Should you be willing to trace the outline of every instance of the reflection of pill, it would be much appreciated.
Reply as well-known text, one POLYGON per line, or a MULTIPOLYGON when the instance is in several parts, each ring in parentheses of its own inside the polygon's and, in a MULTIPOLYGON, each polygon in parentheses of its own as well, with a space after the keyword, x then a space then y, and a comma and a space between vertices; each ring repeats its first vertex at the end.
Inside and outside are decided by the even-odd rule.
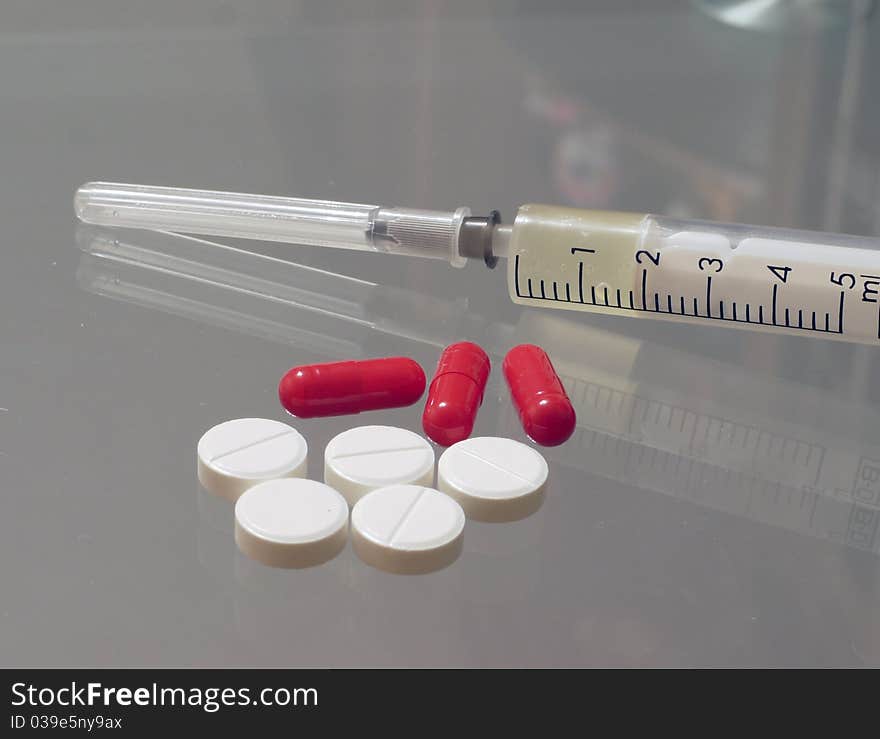
POLYGON ((503 371, 510 390, 513 403, 516 408, 526 434, 537 443, 543 446, 557 446, 570 438, 576 427, 576 414, 563 386, 546 352, 538 346, 524 344, 515 347, 508 352, 503 361, 503 371))
POLYGON ((352 546, 363 561, 379 569, 400 574, 420 574, 440 569, 454 562, 462 550, 465 515, 461 508, 453 499, 434 489, 415 485, 395 485, 370 492, 360 499, 352 511, 352 546))
POLYGON ((346 361, 295 367, 288 371, 279 383, 279 399, 287 411, 293 415, 302 418, 355 414, 366 411, 412 405, 422 396, 425 386, 425 374, 418 363, 407 357, 390 357, 355 361, 346 361))
POLYGON ((433 485, 435 458, 433 448, 424 438, 408 430, 386 426, 364 426, 351 429, 336 436, 328 444, 325 450, 324 481, 343 494, 352 506, 367 492, 390 485, 403 484, 433 485))
POLYGON ((265 480, 286 477, 304 477, 306 473, 307 457, 307 443, 300 433, 286 424, 274 420, 257 418, 247 418, 227 421, 211 428, 200 439, 197 450, 198 464, 198 477, 203 486, 211 492, 234 501, 248 488, 265 480))
POLYGON ((465 440, 452 446, 441 455, 438 466, 438 488, 458 501, 469 518, 482 521, 512 521, 527 517, 539 509, 544 499, 549 467, 542 455, 533 448, 511 439, 495 437, 478 437, 465 440))
POLYGON ((330 559, 341 551, 346 541, 348 517, 348 506, 342 496, 327 485, 307 479, 278 479, 261 483, 244 492, 238 499, 235 506, 235 540, 242 553, 262 563, 276 567, 299 568, 317 565, 330 559))
POLYGON ((472 342, 459 342, 446 347, 441 355, 435 374, 430 386, 422 420, 424 431, 429 438, 441 446, 448 446, 470 436, 481 404, 490 369, 489 357, 482 348, 472 342))

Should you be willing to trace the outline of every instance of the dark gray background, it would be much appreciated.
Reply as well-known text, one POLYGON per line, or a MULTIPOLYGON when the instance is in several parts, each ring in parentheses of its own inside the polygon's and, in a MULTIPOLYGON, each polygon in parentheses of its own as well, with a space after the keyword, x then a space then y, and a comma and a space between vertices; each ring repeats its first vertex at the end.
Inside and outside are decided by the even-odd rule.
MULTIPOLYGON (((5 666, 646 665, 880 665, 879 486, 872 482, 880 420, 877 347, 609 317, 524 311, 509 303, 502 273, 365 254, 247 245, 331 273, 320 277, 255 256, 209 274, 200 260, 162 262, 188 248, 177 238, 130 233, 116 247, 77 227, 70 202, 77 185, 93 179, 250 191, 417 207, 499 209, 508 221, 522 202, 548 202, 871 234, 880 233, 880 36, 877 16, 849 24, 845 11, 736 27, 687 2, 509 3, 212 1, 6 0, 0 14, 0 663, 5 666), (276 400, 277 379, 294 363, 409 353, 431 371, 443 343, 464 337, 484 342, 496 365, 476 433, 522 436, 496 371, 505 350, 521 340, 542 343, 557 361, 578 407, 580 430, 568 445, 549 452, 553 487, 541 512, 517 525, 468 524, 463 558, 442 573, 408 579, 364 567, 350 551, 314 571, 273 571, 248 562, 234 549, 230 506, 197 489, 195 443, 208 426, 238 416, 285 417, 276 400)), ((419 406, 364 417, 294 422, 310 440, 312 476, 320 476, 323 445, 352 424, 388 422, 418 429, 419 406)))

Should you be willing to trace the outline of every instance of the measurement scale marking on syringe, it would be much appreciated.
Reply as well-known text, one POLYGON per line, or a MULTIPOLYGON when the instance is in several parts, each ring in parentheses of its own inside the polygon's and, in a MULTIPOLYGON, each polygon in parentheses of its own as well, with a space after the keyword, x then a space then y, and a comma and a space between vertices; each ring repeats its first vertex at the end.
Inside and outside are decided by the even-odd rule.
MULTIPOLYGON (((674 297, 669 292, 663 299, 660 292, 648 290, 648 269, 641 270, 641 287, 637 294, 632 290, 627 291, 629 305, 625 305, 620 288, 614 288, 615 299, 609 298, 609 285, 597 284, 584 285, 584 261, 578 261, 577 301, 571 297, 571 287, 569 282, 563 281, 565 297, 559 296, 559 282, 552 281, 553 296, 547 295, 545 279, 540 279, 540 295, 534 293, 532 278, 526 278, 526 291, 521 290, 519 255, 514 256, 515 291, 518 298, 597 306, 603 308, 650 313, 677 315, 702 319, 769 326, 787 329, 844 335, 845 291, 839 293, 836 315, 828 311, 819 313, 808 308, 783 308, 780 315, 778 284, 772 285, 769 304, 770 320, 765 322, 765 305, 757 304, 757 320, 753 320, 754 307, 748 302, 743 306, 732 300, 729 315, 723 299, 713 303, 717 306, 717 313, 713 312, 712 287, 712 276, 707 274, 706 281, 705 309, 700 311, 700 298, 692 296, 693 312, 686 311, 686 306, 689 302, 684 295, 674 297), (589 299, 585 299, 585 289, 588 290, 589 299), (795 322, 792 311, 797 310, 795 322)), ((878 338, 880 338, 880 320, 878 320, 878 338)))

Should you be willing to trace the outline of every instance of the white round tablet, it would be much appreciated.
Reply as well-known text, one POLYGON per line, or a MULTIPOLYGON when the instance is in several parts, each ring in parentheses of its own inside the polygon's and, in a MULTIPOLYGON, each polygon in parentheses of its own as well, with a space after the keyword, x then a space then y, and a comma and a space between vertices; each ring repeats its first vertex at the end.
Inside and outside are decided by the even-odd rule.
POLYGON ((465 516, 463 510, 453 499, 434 489, 417 485, 396 485, 378 489, 368 493, 359 500, 352 510, 352 546, 363 561, 382 570, 402 574, 420 574, 440 569, 452 563, 461 554, 465 516))
POLYGON ((441 456, 438 466, 438 488, 458 501, 470 519, 489 522, 512 521, 527 517, 539 509, 543 502, 548 475, 548 466, 543 456, 533 448, 512 439, 496 437, 477 437, 464 440, 448 448, 441 456))
POLYGON ((434 480, 434 469, 435 457, 433 448, 424 438, 413 432, 401 428, 374 425, 354 428, 339 434, 328 443, 324 457, 324 481, 342 493, 352 506, 367 492, 390 485, 401 484, 432 485, 434 480))
POLYGON ((197 450, 199 480, 206 489, 216 494, 234 501, 246 490, 256 484, 266 480, 287 477, 305 477, 307 465, 307 442, 298 431, 286 424, 275 420, 256 418, 246 418, 227 421, 211 428, 200 439, 197 450))
POLYGON ((345 545, 348 520, 348 506, 343 497, 329 486, 307 479, 278 479, 263 482, 250 488, 241 495, 235 505, 235 540, 242 553, 255 560, 274 567, 301 568, 323 563, 338 554, 345 545))

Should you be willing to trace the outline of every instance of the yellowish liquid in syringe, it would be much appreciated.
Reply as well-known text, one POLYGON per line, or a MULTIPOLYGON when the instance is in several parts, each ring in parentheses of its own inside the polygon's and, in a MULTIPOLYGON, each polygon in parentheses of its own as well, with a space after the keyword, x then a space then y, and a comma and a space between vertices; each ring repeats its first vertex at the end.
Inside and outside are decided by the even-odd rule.
POLYGON ((574 209, 528 204, 519 210, 509 241, 508 287, 512 301, 531 306, 664 319, 696 324, 709 322, 738 327, 871 343, 880 341, 880 251, 822 242, 848 238, 817 234, 814 241, 803 241, 804 233, 692 222, 684 226, 647 215, 574 209))

